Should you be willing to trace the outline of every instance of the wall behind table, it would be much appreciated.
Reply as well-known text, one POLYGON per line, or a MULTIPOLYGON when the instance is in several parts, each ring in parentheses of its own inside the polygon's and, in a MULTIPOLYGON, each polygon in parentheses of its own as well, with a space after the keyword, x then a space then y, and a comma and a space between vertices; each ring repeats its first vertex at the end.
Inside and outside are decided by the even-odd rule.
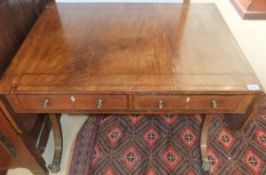
POLYGON ((0 0, 0 78, 3 73, 14 56, 22 42, 25 38, 43 8, 48 2, 53 0, 0 0))

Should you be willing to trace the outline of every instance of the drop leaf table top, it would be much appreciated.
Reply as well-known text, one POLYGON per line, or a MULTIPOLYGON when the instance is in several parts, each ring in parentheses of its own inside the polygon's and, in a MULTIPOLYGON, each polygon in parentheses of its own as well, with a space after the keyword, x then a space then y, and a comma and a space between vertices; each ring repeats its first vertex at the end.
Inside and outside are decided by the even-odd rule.
MULTIPOLYGON (((203 125, 201 137, 201 151, 204 169, 209 171, 211 166, 207 155, 208 126, 213 118, 218 114, 238 115, 241 120, 246 119, 242 127, 246 125, 253 115, 259 103, 263 93, 260 83, 218 10, 214 4, 96 4, 77 4, 73 3, 63 4, 50 3, 41 15, 37 21, 4 74, 0 81, 0 93, 15 113, 49 113, 55 135, 55 157, 51 169, 58 172, 62 150, 62 134, 55 114, 64 112, 73 113, 147 113, 162 114, 187 113, 204 114, 205 118, 203 125)), ((239 123, 235 118, 228 118, 227 123, 234 126, 239 123)))
POLYGON ((249 93, 253 94, 258 92, 249 89, 248 85, 253 84, 260 86, 257 78, 222 17, 214 4, 187 4, 183 5, 173 4, 57 4, 51 3, 43 13, 35 25, 6 72, 0 84, 0 92, 6 94, 85 94, 94 93, 121 94, 144 93, 149 92, 164 93, 168 92, 181 94, 186 93, 249 93))

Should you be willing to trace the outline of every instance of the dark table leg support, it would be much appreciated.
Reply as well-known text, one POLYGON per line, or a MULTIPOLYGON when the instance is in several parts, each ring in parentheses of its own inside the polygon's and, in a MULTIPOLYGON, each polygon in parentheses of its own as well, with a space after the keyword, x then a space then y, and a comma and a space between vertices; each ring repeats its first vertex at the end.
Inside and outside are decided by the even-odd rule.
POLYGON ((256 102, 248 112, 247 112, 245 121, 244 122, 240 129, 241 132, 244 132, 244 130, 251 120, 256 113, 258 109, 258 108, 261 103, 263 99, 263 96, 259 96, 261 97, 258 97, 256 102))
POLYGON ((54 114, 49 114, 49 118, 51 123, 54 137, 54 146, 55 150, 54 151, 54 155, 52 163, 48 167, 51 171, 53 173, 59 172, 60 170, 60 165, 62 156, 63 146, 63 141, 62 130, 60 120, 60 118, 54 114))
POLYGON ((264 96, 258 96, 254 103, 251 105, 245 114, 228 114, 224 117, 223 121, 226 125, 226 126, 232 130, 239 130, 240 132, 244 132, 244 130, 249 123, 250 121, 256 113, 260 104, 262 103, 263 99, 264 96))
POLYGON ((213 116, 211 115, 206 115, 204 120, 201 134, 201 139, 200 143, 201 153, 203 163, 202 168, 203 166, 204 171, 210 172, 211 168, 211 165, 208 158, 207 148, 208 146, 208 133, 209 125, 211 122, 213 118, 213 116))

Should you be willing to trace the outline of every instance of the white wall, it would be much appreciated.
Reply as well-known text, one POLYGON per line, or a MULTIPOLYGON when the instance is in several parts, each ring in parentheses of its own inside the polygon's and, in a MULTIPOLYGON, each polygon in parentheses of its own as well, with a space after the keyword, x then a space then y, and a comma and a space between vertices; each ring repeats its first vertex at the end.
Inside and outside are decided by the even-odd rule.
POLYGON ((182 0, 56 0, 56 2, 76 2, 74 3, 79 2, 96 2, 100 3, 109 2, 132 2, 130 3, 135 2, 140 2, 144 3, 142 2, 150 3, 154 2, 167 3, 179 3, 184 1, 182 0))

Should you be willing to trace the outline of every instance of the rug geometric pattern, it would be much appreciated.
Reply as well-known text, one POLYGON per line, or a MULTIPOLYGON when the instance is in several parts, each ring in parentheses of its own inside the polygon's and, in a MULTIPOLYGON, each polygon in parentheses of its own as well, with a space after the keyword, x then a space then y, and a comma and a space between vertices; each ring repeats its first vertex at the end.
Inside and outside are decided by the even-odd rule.
MULTIPOLYGON (((83 170, 74 172, 80 175, 84 174, 95 175, 199 175, 203 174, 199 143, 202 124, 202 118, 197 115, 163 115, 159 116, 147 115, 111 115, 102 118, 98 125, 94 125, 94 131, 86 129, 87 124, 91 126, 91 122, 86 122, 80 131, 79 135, 96 132, 93 141, 89 139, 78 137, 76 142, 80 144, 80 140, 86 140, 84 145, 76 145, 72 162, 71 169, 81 169, 79 167, 85 167, 86 171, 83 170), (87 155, 82 157, 87 161, 78 162, 74 160, 80 156, 78 151, 86 149, 87 155)), ((266 98, 265 103, 259 108, 256 115, 242 133, 238 131, 232 131, 224 126, 222 120, 222 116, 216 118, 211 124, 209 128, 209 138, 208 149, 209 159, 212 165, 211 174, 224 175, 266 175, 266 169, 266 98)), ((99 120, 100 116, 93 116, 87 120, 99 120)), ((69 171, 73 175, 73 171, 69 171)))

